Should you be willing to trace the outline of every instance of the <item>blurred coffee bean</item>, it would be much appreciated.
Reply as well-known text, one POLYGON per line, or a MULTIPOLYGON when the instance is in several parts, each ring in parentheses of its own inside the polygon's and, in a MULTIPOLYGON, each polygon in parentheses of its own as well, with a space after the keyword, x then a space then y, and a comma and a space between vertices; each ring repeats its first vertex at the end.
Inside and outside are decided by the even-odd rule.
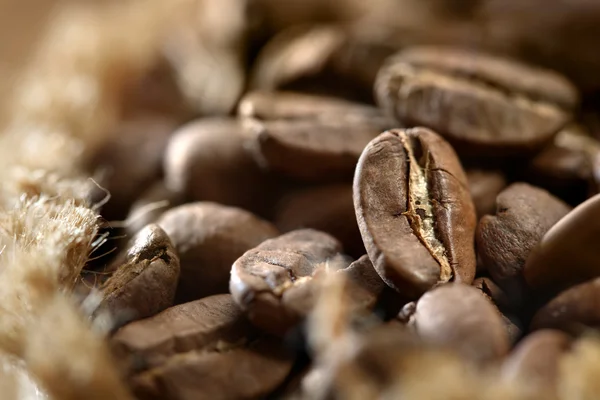
POLYGON ((369 143, 358 162, 354 182, 354 201, 358 223, 367 251, 377 271, 386 283, 403 295, 415 298, 438 283, 453 280, 470 284, 475 276, 475 255, 473 238, 476 222, 475 210, 469 193, 465 174, 456 155, 449 144, 431 130, 421 128, 406 130, 394 130, 385 132, 369 143))
POLYGON ((500 314, 491 303, 475 288, 460 283, 451 283, 434 289, 422 296, 417 303, 412 322, 418 335, 427 341, 454 349, 467 359, 479 363, 491 362, 505 355, 509 349, 509 341, 506 329, 500 314))
POLYGON ((600 80, 596 72, 600 64, 600 56, 591 50, 600 32, 598 22, 600 18, 600 4, 594 0, 557 1, 550 4, 542 0, 519 1, 487 0, 479 8, 478 14, 474 19, 471 34, 476 35, 487 31, 488 35, 480 36, 484 47, 513 55, 524 60, 561 71, 572 79, 585 91, 590 91, 600 87, 600 80))
POLYGON ((123 219, 132 203, 145 188, 160 177, 164 150, 168 139, 175 127, 174 122, 160 117, 146 115, 129 121, 123 122, 102 147, 98 149, 90 161, 89 168, 100 172, 99 186, 93 195, 95 200, 99 201, 106 197, 106 192, 110 192, 110 200, 103 208, 102 215, 108 219, 123 219))
POLYGON ((529 180, 546 188, 572 204, 578 204, 586 199, 588 195, 597 193, 600 175, 597 171, 600 158, 600 142, 590 136, 589 132, 581 125, 571 124, 560 132, 554 139, 552 143, 531 160, 527 174, 529 180))
POLYGON ((525 279, 529 287, 541 294, 552 295, 574 284, 582 282, 600 275, 600 258, 596 247, 597 239, 600 234, 600 195, 596 195, 578 206, 559 221, 545 234, 539 243, 532 251, 528 258, 523 271, 525 279))
POLYGON ((531 251, 537 244, 548 230, 570 211, 570 207, 544 190, 524 183, 516 183, 511 185, 499 194, 496 201, 497 207, 496 214, 485 216, 480 220, 477 230, 476 237, 478 253, 486 269, 495 282, 517 303, 523 301, 524 291, 522 273, 526 261, 531 251))
POLYGON ((364 255, 357 260, 353 262, 346 268, 338 271, 339 274, 344 274, 348 281, 352 291, 352 300, 355 306, 365 310, 369 310, 373 308, 384 293, 389 288, 376 272, 370 260, 367 255, 364 255))
POLYGON ((524 325, 518 318, 513 315, 507 315, 498 310, 504 324, 508 339, 511 346, 518 342, 522 337, 525 331, 524 325))
POLYGON ((499 171, 489 171, 478 169, 468 169, 466 171, 469 188, 477 214, 478 218, 488 214, 493 214, 496 208, 496 196, 507 186, 507 182, 503 173, 499 171))
POLYGON ((501 370, 502 379, 509 383, 516 385, 526 384, 537 392, 548 390, 552 393, 556 393, 561 358, 569 349, 571 342, 571 338, 562 332, 554 330, 540 330, 529 335, 519 343, 503 362, 501 370))
POLYGON ((178 129, 170 140, 166 150, 164 163, 165 183, 168 189, 193 201, 210 201, 244 208, 254 211, 262 211, 268 203, 269 191, 267 187, 268 179, 244 149, 240 123, 234 119, 220 118, 207 118, 192 122, 178 129))
POLYGON ((480 53, 448 47, 417 47, 404 50, 389 59, 378 75, 376 89, 378 102, 388 115, 393 116, 405 126, 425 126, 435 130, 455 145, 458 153, 485 153, 491 156, 525 153, 541 148, 572 118, 571 114, 578 101, 577 92, 570 82, 558 74, 514 61, 480 53))
POLYGON ((560 329, 575 334, 580 334, 591 328, 595 328, 600 327, 600 310, 597 305, 600 301, 600 277, 592 280, 572 287, 562 292, 536 312, 531 323, 531 328, 536 329, 553 328, 560 329))
POLYGON ((231 270, 230 290, 236 303, 247 312, 250 320, 256 325, 268 332, 282 334, 302 319, 312 309, 316 287, 312 282, 313 276, 323 270, 344 268, 348 265, 343 259, 336 257, 342 250, 341 243, 326 233, 308 229, 303 229, 284 234, 276 238, 265 241, 253 249, 248 251, 233 263, 231 270))
POLYGON ((167 210, 181 204, 183 200, 181 195, 168 189, 165 185, 164 181, 159 180, 147 188, 137 199, 131 206, 126 220, 126 230, 129 235, 133 235, 147 225, 153 223, 167 210))
POLYGON ((244 316, 229 294, 219 294, 171 307, 153 317, 131 323, 120 329, 111 339, 111 344, 117 353, 126 357, 133 372, 137 372, 159 366, 163 364, 176 354, 205 349, 217 351, 222 342, 227 343, 235 343, 258 333, 244 316))
POLYGON ((171 306, 174 301, 180 270, 179 259, 168 236, 159 226, 151 224, 145 227, 134 237, 128 247, 125 261, 101 287, 102 300, 97 311, 109 311, 114 318, 115 328, 130 321, 149 317, 171 306))
POLYGON ((289 92, 251 93, 241 100, 238 113, 243 117, 247 147, 259 165, 287 176, 307 181, 323 181, 347 178, 351 176, 359 156, 366 144, 381 132, 391 126, 390 121, 381 115, 376 108, 361 104, 336 99, 289 92))
POLYGON ((383 43, 372 40, 366 35, 351 35, 341 27, 320 25, 308 27, 302 26, 290 28, 278 34, 264 47, 259 55, 253 70, 250 87, 256 90, 290 90, 326 94, 358 101, 373 102, 372 89, 376 75, 384 60, 396 50, 383 43))
POLYGON ((150 114, 160 116, 171 119, 174 121, 184 121, 193 116, 194 112, 184 95, 183 91, 177 81, 177 72, 172 64, 162 56, 149 69, 149 70, 136 81, 131 83, 126 92, 126 100, 123 101, 124 107, 123 112, 127 119, 131 119, 142 114, 150 114))
POLYGON ((278 231, 273 225, 244 210, 208 202, 197 202, 183 205, 172 209, 163 214, 157 222, 171 238, 181 260, 181 271, 176 301, 179 303, 197 299, 215 294, 228 292, 229 273, 233 262, 246 251, 277 235, 278 231))
POLYGON ((163 53, 177 73, 177 82, 189 105, 196 115, 223 115, 231 112, 242 93, 245 83, 245 76, 243 67, 249 16, 246 0, 225 0, 218 2, 207 0, 192 0, 175 9, 180 13, 178 22, 168 34, 166 38, 163 53))
POLYGON ((473 280, 472 286, 478 289, 496 305, 499 309, 504 310, 509 310, 515 307, 510 296, 507 295, 491 278, 487 277, 480 277, 473 280))
POLYGON ((173 307, 154 317, 128 325, 119 331, 112 340, 116 352, 126 353, 140 368, 131 371, 130 383, 137 397, 143 399, 162 399, 166 398, 191 399, 260 398, 275 389, 285 378, 291 369, 293 358, 276 339, 262 336, 248 323, 232 301, 230 295, 218 295, 173 307))
POLYGON ((326 186, 312 187, 291 192, 280 200, 276 208, 274 222, 281 232, 286 232, 302 228, 313 228, 330 234, 340 241, 348 254, 357 257, 365 253, 364 247, 356 220, 352 196, 352 184, 335 184, 326 186))

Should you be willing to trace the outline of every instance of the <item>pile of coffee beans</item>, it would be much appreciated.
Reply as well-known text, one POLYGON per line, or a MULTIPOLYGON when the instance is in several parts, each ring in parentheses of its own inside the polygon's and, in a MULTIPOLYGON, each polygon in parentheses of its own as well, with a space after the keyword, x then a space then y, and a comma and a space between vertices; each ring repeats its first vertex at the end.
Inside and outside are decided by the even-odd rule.
MULTIPOLYGON (((329 2, 290 2, 305 11, 295 17, 264 1, 269 30, 255 26, 247 31, 247 86, 233 110, 212 114, 167 111, 133 114, 94 159, 90 168, 105 171, 99 181, 113 196, 103 209, 111 254, 91 260, 82 277, 82 286, 102 293, 97 315, 112 315, 111 346, 132 391, 140 399, 317 399, 412 398, 404 388, 408 379, 430 379, 413 371, 435 357, 459 368, 494 370, 507 385, 525 381, 535 397, 549 399, 556 397, 560 362, 577 340, 600 324, 600 203, 600 148, 595 91, 589 74, 582 74, 580 43, 565 52, 575 59, 546 63, 539 42, 532 42, 539 65, 520 51, 501 51, 498 46, 463 46, 434 39, 437 33, 412 27, 404 45, 396 38, 335 23, 327 15, 329 2)), ((454 20, 468 20, 482 2, 427 2, 447 34, 454 20)), ((397 9, 382 1, 375 8, 383 13, 397 9)), ((600 26, 600 9, 589 13, 600 26)), ((528 27, 513 27, 523 38, 528 27)), ((506 9, 497 11, 500 20, 510 14, 506 9)))

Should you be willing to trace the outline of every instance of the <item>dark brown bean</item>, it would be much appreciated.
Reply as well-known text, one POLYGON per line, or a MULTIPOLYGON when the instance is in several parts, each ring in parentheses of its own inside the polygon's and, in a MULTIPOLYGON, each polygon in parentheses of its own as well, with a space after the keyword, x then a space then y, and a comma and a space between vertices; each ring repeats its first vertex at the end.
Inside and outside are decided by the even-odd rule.
POLYGON ((169 190, 178 193, 193 201, 208 201, 260 211, 267 196, 267 178, 244 149, 241 124, 236 119, 218 118, 208 118, 189 123, 178 129, 169 142, 164 159, 165 183, 169 190))
POLYGON ((133 379, 132 386, 137 397, 143 400, 160 400, 171 398, 183 400, 252 399, 263 398, 282 383, 291 370, 293 360, 285 349, 272 338, 260 338, 249 344, 219 352, 196 353, 192 352, 175 356, 164 365, 153 370, 148 371, 133 379))
POLYGON ((553 142, 531 160, 526 172, 527 180, 546 188, 572 204, 576 205, 585 200, 591 194, 597 193, 599 188, 598 184, 600 176, 597 172, 599 167, 598 162, 600 158, 600 142, 593 138, 585 128, 578 124, 571 124, 554 137, 553 142))
POLYGON ((372 100, 372 89, 377 72, 386 58, 395 51, 387 43, 374 40, 362 31, 362 35, 350 35, 348 30, 333 26, 293 26, 276 35, 260 52, 253 70, 250 87, 259 90, 296 90, 305 92, 329 94, 350 99, 367 101, 372 100))
POLYGON ((469 188, 471 194, 478 218, 480 218, 485 215, 494 213, 496 206, 496 196, 508 185, 505 176, 499 171, 489 171, 478 169, 471 169, 466 171, 469 188))
POLYGON ((460 283, 451 283, 437 288, 427 293, 418 301, 412 321, 418 335, 427 341, 455 349, 465 358, 478 363, 484 363, 496 360, 506 354, 509 349, 508 335, 503 321, 497 309, 475 288, 460 283))
POLYGON ((130 361, 130 382, 136 395, 143 399, 175 398, 179 399, 254 398, 267 394, 283 381, 291 369, 293 358, 276 339, 262 336, 244 317, 230 296, 225 294, 212 296, 196 301, 175 306, 151 318, 130 324, 119 330, 112 339, 112 344, 117 354, 130 361))
POLYGON ((571 338, 567 335, 559 331, 553 330, 540 330, 542 331, 533 332, 520 342, 502 364, 501 373, 502 379, 512 384, 517 385, 526 384, 540 392, 548 390, 555 393, 557 384, 559 380, 559 371, 560 361, 563 354, 568 351, 571 343, 571 338))
POLYGON ((147 225, 153 223, 167 210, 176 206, 180 205, 183 201, 182 197, 179 193, 169 190, 162 181, 157 181, 141 194, 131 206, 126 220, 126 230, 128 234, 133 235, 147 225))
POLYGON ((526 65, 510 60, 471 51, 445 47, 415 47, 403 51, 389 59, 377 78, 376 88, 378 103, 391 115, 406 126, 426 126, 438 132, 457 146, 457 151, 485 151, 491 155, 528 151, 539 148, 550 141, 554 135, 571 119, 571 112, 578 102, 577 93, 572 84, 556 73, 526 65))
POLYGON ((135 371, 142 370, 159 366, 167 362, 169 358, 179 353, 184 353, 200 349, 217 351, 220 341, 235 343, 246 337, 257 333, 234 302, 229 294, 219 294, 171 307, 153 317, 131 323, 120 329, 111 339, 111 343, 115 351, 135 362, 131 366, 135 371))
POLYGON ((570 207, 544 190, 524 183, 514 183, 497 196, 497 208, 496 215, 483 217, 479 223, 476 235, 478 253, 486 269, 497 284, 506 290, 516 303, 522 301, 523 291, 522 272, 526 261, 531 251, 550 228, 570 211, 570 207))
POLYGON ((265 240, 277 235, 278 231, 273 225, 244 210, 208 202, 196 202, 177 207, 165 212, 157 222, 171 238, 180 258, 181 264, 181 272, 176 300, 178 303, 197 299, 213 294, 224 293, 228 291, 229 274, 232 263, 246 251, 256 246, 265 240))
POLYGON ((311 284, 312 275, 329 268, 327 263, 331 263, 331 268, 348 266, 339 259, 333 259, 343 250, 341 245, 335 238, 318 231, 306 229, 291 232, 266 241, 246 253, 233 263, 231 270, 230 290, 234 299, 248 314, 250 321, 265 330, 277 334, 282 334, 299 321, 313 308, 315 285, 311 284), (341 262, 340 266, 335 264, 341 262))
POLYGON ((244 120, 246 145, 257 162, 262 166, 285 175, 303 180, 314 181, 335 180, 350 176, 363 149, 370 140, 392 125, 388 119, 383 117, 376 108, 332 98, 326 98, 287 92, 289 93, 251 93, 241 100, 239 111, 244 120))
POLYGON ((94 169, 100 174, 99 183, 101 187, 96 190, 94 197, 100 201, 106 196, 106 191, 110 192, 110 200, 103 208, 103 216, 110 219, 120 219, 124 217, 133 202, 146 187, 160 177, 161 166, 165 146, 175 126, 174 121, 154 116, 140 116, 132 120, 124 122, 107 142, 97 150, 90 160, 90 169, 94 169))
POLYGON ((537 329, 552 328, 561 329, 574 334, 581 334, 591 327, 595 328, 600 327, 600 310, 597 305, 600 303, 600 277, 596 279, 574 286, 562 292, 536 312, 531 323, 531 329, 537 329))
POLYGON ((152 224, 145 227, 135 236, 129 246, 125 261, 104 284, 101 289, 103 298, 98 310, 109 310, 116 320, 115 325, 119 326, 132 320, 149 317, 171 306, 174 301, 180 270, 179 259, 167 234, 157 225, 152 224))
POLYGON ((512 302, 510 297, 490 278, 486 277, 475 278, 472 285, 481 291, 485 295, 495 304, 502 310, 507 310, 511 309, 515 306, 512 302))
POLYGON ((306 188, 294 191, 283 197, 278 203, 274 219, 275 225, 283 232, 304 228, 310 228, 323 231, 330 234, 341 241, 347 253, 353 256, 359 256, 365 253, 363 242, 356 221, 352 196, 352 184, 333 184, 324 186, 306 188))
POLYGON ((432 131, 422 128, 408 130, 396 130, 385 132, 372 141, 365 149, 357 166, 354 182, 354 201, 357 219, 366 249, 377 271, 387 284, 407 296, 417 297, 439 282, 446 282, 452 279, 470 284, 475 275, 475 256, 473 238, 476 221, 475 210, 469 194, 466 177, 458 160, 450 145, 432 131))
POLYGON ((361 309, 372 309, 381 296, 388 287, 375 270, 370 260, 367 255, 364 255, 352 263, 346 268, 337 272, 343 274, 348 278, 348 282, 352 285, 351 295, 353 303, 361 309))
POLYGON ((577 207, 554 225, 543 237, 528 257, 523 273, 528 286, 538 292, 550 294, 556 293, 574 284, 582 282, 600 275, 600 257, 598 257, 597 240, 600 234, 600 195, 596 195, 577 207))

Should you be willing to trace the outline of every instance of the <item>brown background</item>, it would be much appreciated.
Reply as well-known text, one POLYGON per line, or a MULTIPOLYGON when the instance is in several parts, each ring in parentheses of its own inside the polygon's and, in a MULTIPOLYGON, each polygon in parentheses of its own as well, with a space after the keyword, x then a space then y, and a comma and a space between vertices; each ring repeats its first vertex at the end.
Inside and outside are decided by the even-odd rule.
POLYGON ((5 104, 10 101, 10 89, 21 66, 25 64, 30 53, 39 37, 43 31, 54 7, 59 3, 65 1, 59 0, 0 0, 0 117, 2 116, 5 104))

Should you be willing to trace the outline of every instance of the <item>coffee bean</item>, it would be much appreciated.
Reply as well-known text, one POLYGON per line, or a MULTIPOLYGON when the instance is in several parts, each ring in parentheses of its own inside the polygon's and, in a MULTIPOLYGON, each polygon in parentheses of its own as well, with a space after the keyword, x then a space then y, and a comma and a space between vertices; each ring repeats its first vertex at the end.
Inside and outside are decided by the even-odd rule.
POLYGON ((486 299, 477 289, 463 284, 453 283, 441 286, 423 295, 417 303, 412 322, 418 335, 426 341, 450 347, 454 349, 467 359, 479 363, 484 363, 493 361, 505 355, 509 349, 509 342, 507 332, 502 318, 491 302, 486 299))
POLYGON ((215 399, 248 399, 263 398, 281 384, 291 370, 293 360, 286 351, 271 338, 260 338, 254 342, 242 347, 220 352, 197 353, 195 352, 178 355, 163 366, 143 373, 132 381, 134 393, 141 399, 161 400, 167 398, 186 400, 215 399))
POLYGON ((510 344, 513 345, 519 341, 522 337, 525 331, 523 323, 519 320, 513 315, 506 315, 498 310, 500 314, 503 321, 510 344))
POLYGON ((206 202, 196 202, 177 207, 165 212, 157 222, 171 238, 181 260, 181 271, 176 301, 180 303, 228 291, 229 273, 232 263, 246 251, 256 246, 265 240, 278 234, 276 228, 271 224, 242 209, 206 202))
POLYGON ((541 330, 532 333, 519 343, 502 364, 501 373, 502 379, 516 385, 525 383, 529 386, 539 391, 549 390, 551 393, 555 393, 559 375, 559 368, 562 355, 569 350, 571 338, 567 335, 559 331, 553 330, 541 330))
POLYGON ((99 172, 100 176, 98 182, 100 186, 94 193, 94 198, 99 201, 105 198, 108 190, 110 194, 110 200, 103 208, 103 216, 109 219, 122 219, 126 214, 130 206, 142 191, 150 184, 159 178, 164 149, 168 139, 174 128, 174 122, 168 119, 152 116, 141 116, 125 122, 117 128, 110 140, 100 147, 91 158, 89 168, 99 172))
POLYGON ((597 306, 600 299, 600 277, 590 281, 576 285, 562 292, 536 312, 531 323, 531 329, 537 329, 552 328, 561 329, 574 334, 580 334, 592 327, 596 328, 600 326, 600 311, 597 306))
POLYGON ((538 149, 548 142, 571 118, 571 113, 578 101, 576 89, 565 78, 553 72, 522 64, 516 61, 470 51, 446 47, 415 47, 403 51, 389 59, 378 75, 376 89, 378 102, 387 113, 394 116, 405 126, 426 126, 435 130, 456 145, 459 153, 485 152, 496 157, 508 153, 520 153, 538 149))
POLYGON ((596 241, 600 234, 600 227, 598 223, 600 216, 600 195, 596 195, 578 206, 554 225, 543 237, 539 243, 532 251, 528 258, 523 271, 525 279, 529 287, 539 293, 554 294, 574 284, 582 282, 600 275, 600 267, 596 241))
POLYGON ((547 188, 573 204, 578 204, 586 199, 590 193, 594 194, 598 192, 598 182, 600 175, 596 172, 598 168, 597 161, 600 157, 600 142, 593 138, 582 125, 570 124, 557 135, 551 144, 531 160, 527 173, 528 180, 547 188))
POLYGON ((366 249, 377 271, 387 284, 406 296, 417 297, 438 283, 453 280, 460 282, 471 283, 475 273, 475 256, 473 238, 476 221, 474 206, 470 197, 465 174, 452 148, 434 132, 423 128, 406 130, 394 130, 385 132, 369 143, 358 162, 354 182, 354 201, 357 219, 366 249))
POLYGON ((335 180, 350 176, 365 145, 383 130, 391 126, 390 121, 382 116, 376 108, 336 99, 290 93, 254 93, 243 98, 239 106, 240 114, 244 120, 246 144, 257 162, 263 167, 297 179, 308 181, 320 181, 335 180))
POLYGON ((485 215, 494 213, 496 206, 495 204, 497 195, 507 186, 506 177, 499 171, 489 171, 478 169, 470 169, 466 171, 469 188, 471 194, 478 218, 480 218, 485 215))
POLYGON ((169 189, 193 201, 209 201, 259 211, 264 208, 267 179, 244 149, 241 124, 234 119, 220 118, 208 118, 191 122, 178 129, 170 140, 166 151, 164 163, 165 183, 169 189))
POLYGON ((238 109, 239 116, 243 118, 253 118, 265 121, 279 120, 288 121, 317 121, 323 123, 333 120, 339 120, 340 124, 344 124, 349 126, 355 124, 376 126, 380 131, 394 122, 382 115, 381 111, 375 107, 359 103, 352 102, 332 97, 313 95, 287 91, 254 91, 245 95, 240 102, 238 109))
POLYGON ((394 48, 387 46, 387 43, 374 40, 367 35, 352 35, 349 31, 333 26, 325 26, 292 27, 281 32, 265 45, 258 56, 252 75, 250 87, 256 90, 294 90, 313 93, 319 93, 356 100, 372 101, 372 89, 377 72, 386 58, 394 52, 394 48))
POLYGON ((259 334, 245 319, 229 295, 216 295, 200 300, 173 307, 154 317, 125 326, 112 339, 114 351, 128 354, 140 367, 129 380, 138 398, 147 399, 169 398, 190 399, 258 398, 274 390, 285 378, 291 369, 293 357, 275 338, 269 338, 259 334))
POLYGON ((294 191, 283 197, 278 203, 274 219, 274 223, 282 232, 286 232, 302 228, 311 228, 328 233, 340 240, 347 253, 353 256, 359 256, 365 253, 364 247, 356 221, 352 196, 352 184, 333 184, 322 186, 306 188, 294 191))
POLYGON ((220 294, 171 307, 152 317, 131 323, 120 329, 111 339, 111 343, 116 352, 129 359, 131 363, 129 367, 135 372, 160 366, 176 354, 199 350, 217 351, 223 343, 235 343, 258 333, 244 316, 229 294, 220 294))
POLYGON ((338 262, 342 268, 347 266, 341 259, 333 258, 341 252, 342 246, 335 238, 318 231, 305 229, 291 232, 266 241, 246 253, 233 263, 231 270, 230 290, 236 303, 247 312, 250 320, 256 325, 269 332, 282 334, 299 321, 309 312, 313 305, 315 285, 311 284, 312 276, 322 270, 327 270, 330 262, 332 269, 338 262))
POLYGON ((343 274, 347 277, 348 282, 352 285, 352 291, 351 295, 355 304, 361 309, 372 309, 388 287, 383 281, 374 269, 373 265, 367 255, 364 255, 352 263, 346 268, 337 272, 343 274))
POLYGON ((179 205, 183 202, 182 196, 178 193, 172 191, 167 188, 162 180, 156 182, 143 192, 131 206, 126 220, 126 230, 128 234, 133 235, 147 225, 153 223, 167 210, 179 205))
POLYGON ((498 195, 496 215, 483 217, 479 223, 476 236, 478 253, 486 269, 497 284, 506 290, 514 300, 518 302, 522 301, 524 288, 521 276, 525 263, 531 251, 544 235, 556 222, 570 211, 570 207, 544 190, 524 183, 514 183, 498 195))
POLYGON ((180 271, 179 259, 168 236, 159 226, 151 224, 145 227, 134 237, 128 249, 125 261, 104 284, 101 289, 103 298, 98 310, 108 310, 115 318, 117 327, 132 320, 149 317, 171 306, 174 300, 180 271))
POLYGON ((490 278, 486 277, 475 278, 472 285, 478 289, 496 305, 502 310, 510 310, 515 306, 512 302, 510 297, 490 278))

